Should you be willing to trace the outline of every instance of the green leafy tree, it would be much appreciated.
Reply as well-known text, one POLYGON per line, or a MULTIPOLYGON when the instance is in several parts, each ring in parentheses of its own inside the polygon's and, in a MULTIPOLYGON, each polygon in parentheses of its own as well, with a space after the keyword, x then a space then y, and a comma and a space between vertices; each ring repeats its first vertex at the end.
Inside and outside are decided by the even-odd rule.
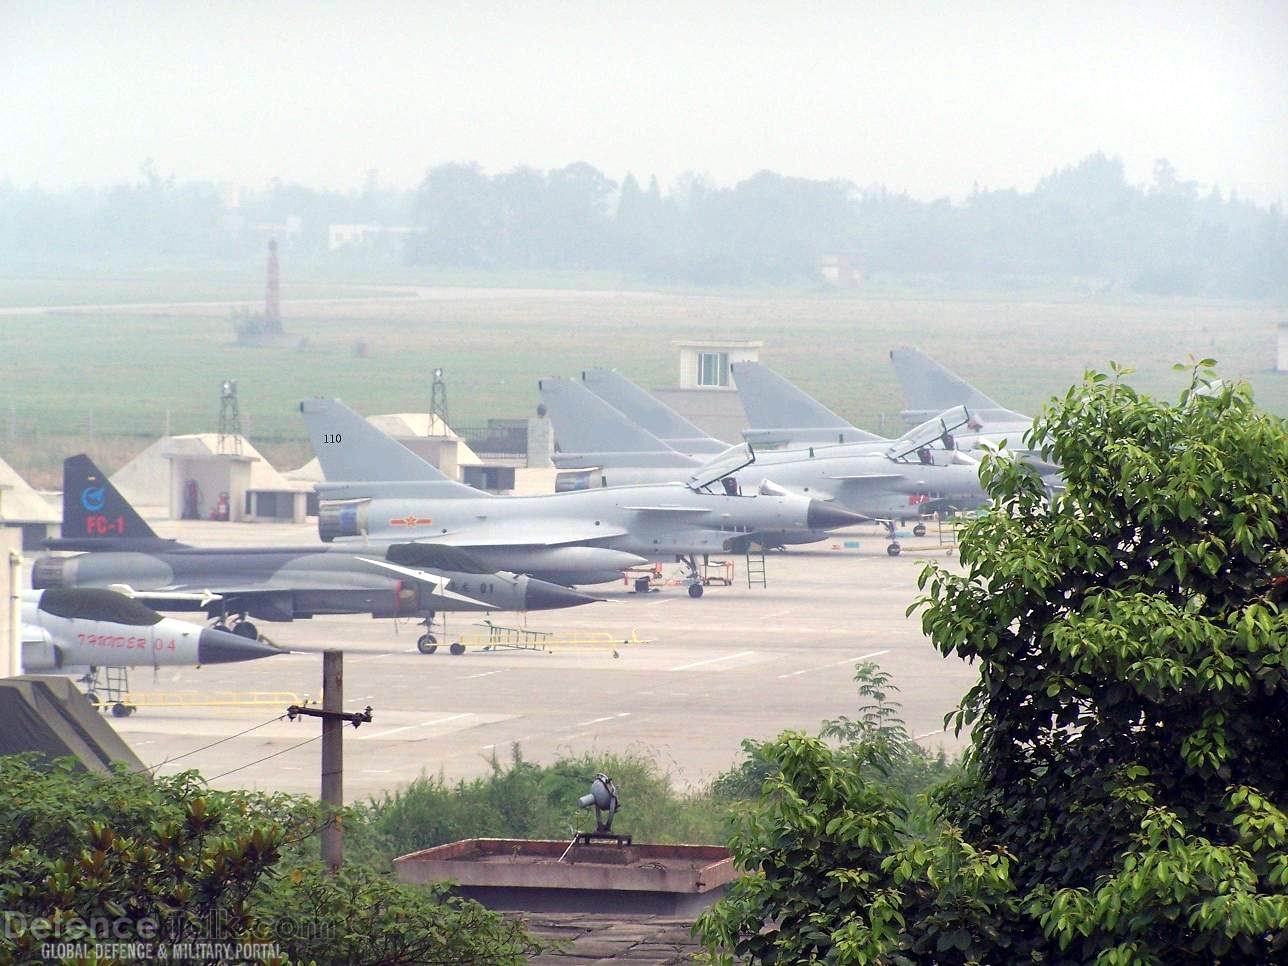
POLYGON ((1115 375, 1092 374, 1037 421, 1031 441, 1063 468, 1064 490, 1049 498, 1036 476, 1017 462, 989 459, 982 474, 998 509, 969 525, 962 541, 962 574, 931 566, 924 574, 923 626, 941 650, 979 663, 981 678, 963 701, 957 721, 974 729, 972 782, 945 799, 945 816, 970 842, 1014 855, 1014 878, 1025 912, 1008 927, 1020 950, 1104 962, 1263 961, 1282 953, 1288 928, 1284 815, 1288 778, 1283 749, 1288 738, 1288 615, 1283 608, 1288 570, 1288 433, 1282 420, 1256 410, 1246 386, 1207 387, 1198 379, 1204 360, 1177 406, 1140 396, 1115 375))
POLYGON ((108 775, 84 773, 71 758, 51 763, 25 756, 0 758, 0 905, 7 922, 0 939, 0 962, 38 960, 42 941, 108 940, 171 943, 235 942, 271 944, 284 960, 358 964, 478 962, 519 963, 533 948, 522 926, 438 890, 399 885, 370 871, 358 870, 333 878, 314 866, 289 867, 283 855, 313 837, 322 824, 317 804, 299 797, 208 789, 194 771, 159 779, 120 770, 108 775))
POLYGON ((749 874, 699 924, 711 948, 764 961, 935 962, 1262 963, 1288 956, 1288 763, 1282 753, 1288 734, 1288 433, 1284 421, 1257 410, 1245 386, 1204 384, 1205 359, 1176 406, 1141 396, 1115 375, 1092 374, 1038 418, 1028 444, 1063 467, 1064 488, 1052 494, 1022 462, 987 458, 981 472, 996 509, 965 527, 960 572, 930 564, 921 577, 923 626, 941 652, 975 661, 981 674, 954 717, 973 734, 965 770, 933 793, 938 830, 919 837, 876 774, 890 759, 879 743, 849 758, 814 740, 788 735, 764 747, 769 778, 733 842, 736 860, 749 874))

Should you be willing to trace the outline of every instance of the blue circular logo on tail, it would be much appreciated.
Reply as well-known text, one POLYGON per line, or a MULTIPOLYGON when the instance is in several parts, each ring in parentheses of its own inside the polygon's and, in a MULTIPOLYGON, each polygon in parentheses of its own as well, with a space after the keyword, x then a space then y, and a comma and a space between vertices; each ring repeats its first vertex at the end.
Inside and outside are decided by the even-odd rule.
POLYGON ((89 486, 84 489, 81 495, 81 503, 85 510, 92 513, 96 513, 100 511, 104 508, 106 496, 105 487, 101 487, 89 486))

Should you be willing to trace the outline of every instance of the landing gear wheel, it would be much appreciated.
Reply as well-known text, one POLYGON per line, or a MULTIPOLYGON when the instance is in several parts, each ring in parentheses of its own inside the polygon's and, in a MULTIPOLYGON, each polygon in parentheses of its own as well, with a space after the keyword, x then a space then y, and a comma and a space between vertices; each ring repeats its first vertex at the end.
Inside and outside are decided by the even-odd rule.
POLYGON ((919 537, 924 537, 927 531, 925 525, 918 523, 913 529, 914 536, 919 537))
POLYGON ((454 642, 450 645, 449 650, 450 654, 457 656, 464 654, 466 650, 465 645, 459 642, 454 642))
POLYGON ((243 620, 233 626, 232 631, 235 634, 251 640, 258 640, 259 635, 258 630, 255 624, 249 621, 243 620))
POLYGON ((100 704, 100 699, 96 692, 92 691, 88 691, 84 693, 86 698, 97 710, 100 704))
POLYGON ((114 717, 122 718, 130 716, 133 712, 134 708, 123 703, 118 702, 112 706, 111 712, 114 717))
POLYGON ((696 599, 702 597, 704 592, 704 588, 702 584, 698 583, 689 584, 688 591, 689 597, 696 599))
POLYGON ((650 590, 650 578, 646 576, 644 577, 637 577, 634 582, 634 592, 639 593, 648 593, 650 590))
POLYGON ((899 543, 893 542, 887 546, 886 551, 891 558, 900 555, 902 549, 899 543))
POLYGON ((437 641, 433 634, 426 633, 420 636, 417 642, 417 648, 423 654, 433 654, 437 649, 437 641))

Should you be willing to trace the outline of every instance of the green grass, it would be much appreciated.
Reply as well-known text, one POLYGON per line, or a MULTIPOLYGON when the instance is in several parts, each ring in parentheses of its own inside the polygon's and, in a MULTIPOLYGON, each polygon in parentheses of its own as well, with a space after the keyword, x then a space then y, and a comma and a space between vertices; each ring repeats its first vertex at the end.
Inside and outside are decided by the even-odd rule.
MULTIPOLYGON (((237 347, 227 312, 219 307, 0 315, 0 454, 23 472, 55 472, 62 455, 50 452, 55 436, 93 441, 119 434, 137 434, 137 450, 169 424, 173 432, 212 431, 216 426, 220 380, 238 379, 243 426, 253 441, 282 446, 293 460, 304 435, 296 404, 310 395, 338 396, 365 413, 426 409, 433 367, 446 368, 452 421, 465 426, 495 416, 523 416, 535 411, 537 378, 601 365, 616 367, 648 388, 675 385, 678 366, 672 340, 711 337, 765 340, 762 359, 837 411, 865 428, 895 430, 903 403, 886 352, 899 344, 919 345, 1009 407, 1029 413, 1077 380, 1085 367, 1106 367, 1111 359, 1138 368, 1135 384, 1148 391, 1173 394, 1183 382, 1170 365, 1191 355, 1216 357, 1224 374, 1248 378, 1266 410, 1288 414, 1288 378, 1270 373, 1282 305, 1161 299, 1106 300, 1075 295, 926 297, 830 294, 727 295, 668 293, 623 295, 613 290, 532 293, 520 298, 497 298, 491 293, 285 307, 287 332, 308 342, 304 349, 237 347), (354 354, 359 340, 368 347, 365 358, 354 354)), ((208 293, 179 271, 164 278, 166 298, 201 298, 208 293)), ((577 279, 558 277, 556 288, 569 288, 577 279)))

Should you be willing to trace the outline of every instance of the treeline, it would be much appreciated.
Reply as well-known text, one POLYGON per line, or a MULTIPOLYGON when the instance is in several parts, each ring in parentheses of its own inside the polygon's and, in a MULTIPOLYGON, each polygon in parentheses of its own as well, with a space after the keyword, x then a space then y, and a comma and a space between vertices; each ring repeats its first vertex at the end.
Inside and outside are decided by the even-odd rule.
POLYGON ((978 189, 962 202, 922 201, 880 186, 864 188, 843 180, 819 181, 761 172, 729 188, 689 174, 664 190, 655 178, 643 183, 630 173, 619 183, 587 163, 544 171, 525 168, 489 175, 476 164, 452 163, 432 168, 415 191, 388 189, 371 178, 361 190, 340 193, 275 182, 260 190, 234 192, 209 183, 176 183, 147 166, 136 184, 53 192, 0 185, 0 255, 18 261, 66 256, 224 257, 260 251, 265 234, 275 233, 288 249, 321 256, 330 253, 329 226, 340 223, 367 223, 414 228, 411 234, 382 236, 339 251, 436 268, 608 270, 647 280, 726 285, 819 282, 824 259, 841 259, 859 278, 929 279, 960 286, 1078 281, 1089 287, 1162 294, 1261 297, 1288 293, 1288 224, 1279 205, 1263 206, 1181 179, 1167 161, 1158 161, 1149 185, 1130 184, 1120 160, 1097 153, 1042 179, 1032 191, 978 189))

